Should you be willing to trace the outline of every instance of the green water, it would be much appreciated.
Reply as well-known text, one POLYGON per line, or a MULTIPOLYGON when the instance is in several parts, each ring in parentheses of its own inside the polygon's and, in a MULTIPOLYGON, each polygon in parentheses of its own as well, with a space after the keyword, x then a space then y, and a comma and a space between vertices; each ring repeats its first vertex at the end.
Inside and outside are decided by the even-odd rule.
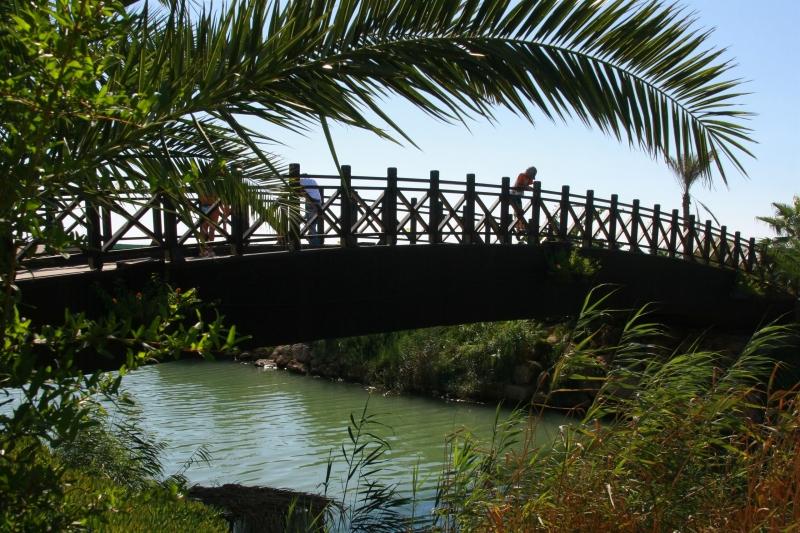
MULTIPOLYGON (((232 483, 278 487, 319 493, 331 449, 337 458, 341 444, 348 440, 347 425, 352 412, 357 418, 369 398, 369 409, 385 427, 380 433, 392 446, 388 461, 378 477, 383 481, 399 484, 400 491, 409 490, 413 468, 418 465, 421 476, 430 478, 419 497, 428 501, 433 497, 436 479, 444 460, 446 436, 465 427, 478 437, 490 438, 496 408, 414 397, 371 394, 362 386, 293 375, 283 371, 266 371, 250 366, 227 362, 175 362, 144 367, 125 376, 122 387, 138 401, 144 427, 169 444, 164 459, 167 474, 172 473, 202 445, 208 447, 212 457, 211 465, 198 464, 186 471, 190 482, 205 485, 232 483)), ((536 437, 542 444, 551 441, 558 425, 565 423, 564 417, 547 416, 539 423, 536 437)), ((330 485, 334 496, 341 490, 338 481, 330 485)), ((334 479, 342 472, 341 464, 334 471, 334 479)))

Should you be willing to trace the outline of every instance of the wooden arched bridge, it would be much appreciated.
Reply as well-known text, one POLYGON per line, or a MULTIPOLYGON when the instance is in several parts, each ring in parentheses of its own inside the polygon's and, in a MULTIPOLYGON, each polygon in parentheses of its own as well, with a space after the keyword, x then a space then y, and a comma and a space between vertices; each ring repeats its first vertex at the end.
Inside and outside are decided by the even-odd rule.
MULTIPOLYGON (((293 223, 277 230, 250 212, 232 212, 218 203, 209 208, 218 214, 214 240, 203 245, 201 228, 208 221, 199 210, 186 220, 179 219, 157 194, 123 195, 101 209, 64 197, 47 206, 49 218, 67 231, 85 234, 87 246, 66 259, 37 255, 35 240, 19 251, 22 265, 30 272, 19 279, 28 315, 60 319, 62 306, 91 310, 97 305, 86 284, 90 279, 108 288, 119 278, 136 287, 155 271, 166 275, 174 285, 199 287, 204 298, 218 301, 222 312, 262 343, 288 342, 444 324, 529 317, 553 317, 575 311, 588 287, 602 282, 624 286, 615 304, 630 306, 656 301, 664 316, 699 325, 750 326, 784 308, 747 297, 736 290, 737 272, 759 274, 766 262, 755 241, 709 223, 681 219, 677 211, 620 202, 615 194, 609 199, 596 198, 591 190, 577 195, 564 185, 559 192, 547 190, 537 181, 517 205, 508 177, 495 184, 479 184, 471 174, 463 181, 442 180, 434 170, 428 179, 400 178, 392 167, 385 177, 354 177, 345 165, 340 176, 314 176, 321 199, 318 207, 303 205, 293 223), (569 256, 574 249, 597 264, 587 272, 569 256), (45 275, 46 268, 72 264, 73 275, 45 275), (196 259, 202 249, 212 246, 217 258, 196 259)), ((301 177, 299 165, 290 166, 289 181, 301 177)))

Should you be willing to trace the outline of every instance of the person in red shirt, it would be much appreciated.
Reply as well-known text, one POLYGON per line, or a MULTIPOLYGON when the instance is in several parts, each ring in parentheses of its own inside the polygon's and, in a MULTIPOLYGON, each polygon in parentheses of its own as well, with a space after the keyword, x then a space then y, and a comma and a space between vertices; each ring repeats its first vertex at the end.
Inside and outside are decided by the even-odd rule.
POLYGON ((524 213, 522 207, 522 199, 525 190, 533 190, 533 183, 536 179, 537 171, 535 167, 531 166, 524 172, 519 174, 510 190, 510 203, 516 220, 515 229, 522 232, 525 228, 524 213))

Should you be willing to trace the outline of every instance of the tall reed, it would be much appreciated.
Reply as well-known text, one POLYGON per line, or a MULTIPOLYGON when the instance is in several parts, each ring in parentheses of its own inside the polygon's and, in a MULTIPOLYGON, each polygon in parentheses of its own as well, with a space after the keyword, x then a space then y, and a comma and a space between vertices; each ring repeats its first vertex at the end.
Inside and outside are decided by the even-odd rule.
POLYGON ((580 390, 595 397, 582 419, 562 428, 550 449, 534 447, 532 437, 537 417, 531 416, 518 446, 507 445, 519 427, 498 425, 498 437, 483 447, 468 435, 460 435, 450 443, 449 459, 439 491, 438 528, 443 531, 711 531, 800 530, 800 407, 797 386, 781 389, 772 387, 780 370, 771 356, 793 345, 797 355, 797 327, 769 325, 756 332, 741 352, 733 356, 699 349, 697 342, 678 352, 665 349, 664 328, 649 321, 647 308, 638 311, 626 322, 614 344, 596 343, 607 312, 589 301, 568 336, 567 345, 552 370, 552 387, 542 407, 561 393, 580 390))

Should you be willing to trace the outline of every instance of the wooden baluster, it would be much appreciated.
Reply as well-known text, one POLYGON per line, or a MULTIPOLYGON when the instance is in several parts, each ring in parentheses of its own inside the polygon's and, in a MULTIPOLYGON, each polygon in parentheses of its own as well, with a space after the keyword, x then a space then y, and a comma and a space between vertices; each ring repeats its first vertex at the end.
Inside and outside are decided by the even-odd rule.
POLYGON ((591 248, 594 231, 594 226, 593 224, 595 216, 594 209, 594 190, 587 190, 584 211, 584 221, 582 245, 583 248, 591 248))
POLYGON ((157 195, 152 201, 151 210, 153 225, 153 232, 155 239, 152 243, 153 246, 159 246, 165 249, 164 236, 163 238, 162 213, 162 209, 159 209, 159 199, 163 195, 157 195))
POLYGON ((725 262, 727 258, 727 228, 723 225, 720 229, 720 241, 718 251, 719 261, 719 265, 723 267, 725 266, 725 262))
POLYGON ((440 185, 439 184, 439 172, 435 170, 430 171, 429 192, 429 222, 428 226, 429 234, 429 244, 437 244, 441 242, 441 235, 439 227, 441 220, 440 185))
POLYGON ((570 187, 567 185, 563 185, 560 202, 560 213, 558 233, 559 239, 562 241, 566 241, 568 237, 569 208, 570 202, 570 187))
POLYGON ((107 206, 102 208, 102 240, 104 245, 110 240, 113 233, 112 231, 112 227, 111 210, 107 206))
POLYGON ((734 270, 739 270, 739 264, 742 256, 741 253, 741 234, 738 230, 734 234, 733 257, 733 266, 734 270))
POLYGON ((349 247, 356 246, 357 241, 353 233, 354 211, 351 182, 351 167, 348 165, 341 165, 341 183, 340 187, 341 193, 341 229, 340 242, 343 247, 349 247))
POLYGON ((88 199, 85 203, 85 214, 87 230, 87 237, 88 251, 87 258, 89 268, 93 270, 101 270, 103 266, 102 253, 101 231, 99 209, 88 199))
POLYGON ((466 179, 465 201, 463 213, 463 240, 464 244, 473 244, 475 241, 475 202, 476 198, 475 187, 475 174, 467 174, 466 179))
POLYGON ((418 198, 411 198, 411 206, 410 229, 410 244, 415 245, 417 242, 417 206, 418 198))
POLYGON ((324 247, 325 243, 325 219, 323 207, 326 201, 325 188, 320 186, 318 190, 320 194, 320 200, 318 212, 318 219, 316 228, 318 235, 320 245, 324 247))
POLYGON ((387 183, 384 192, 382 207, 382 220, 384 235, 380 242, 385 245, 395 245, 397 240, 397 216, 396 212, 397 194, 397 169, 393 167, 387 168, 387 183))
POLYGON ((632 203, 630 237, 629 248, 631 252, 639 252, 640 250, 638 243, 639 235, 639 229, 641 224, 640 207, 640 202, 638 199, 634 199, 632 203))
POLYGON ((691 261, 695 261, 694 253, 695 231, 696 231, 695 226, 696 224, 694 215, 690 215, 688 221, 688 227, 686 227, 686 234, 684 240, 684 249, 683 251, 685 259, 691 261))
POLYGON ((531 217, 528 226, 528 245, 539 245, 540 241, 540 221, 541 199, 541 181, 534 181, 533 186, 533 195, 531 207, 531 217))
POLYGON ((753 271, 756 259, 756 243, 755 238, 749 238, 749 246, 747 259, 746 266, 746 271, 751 274, 753 271))
POLYGON ((237 256, 244 255, 246 248, 246 243, 245 234, 248 229, 250 224, 249 215, 249 209, 247 205, 236 205, 232 207, 231 216, 231 226, 232 240, 231 253, 237 256))
POLYGON ((175 207, 171 199, 164 194, 161 199, 161 209, 163 213, 164 237, 163 247, 165 260, 174 263, 179 263, 184 260, 184 256, 178 242, 178 220, 175 207))
POLYGON ((677 238, 679 229, 680 219, 679 212, 676 208, 672 212, 671 220, 670 233, 668 248, 669 257, 674 258, 676 254, 677 250, 677 238))
POLYGON ((659 243, 661 231, 661 213, 660 204, 655 204, 653 210, 652 227, 650 249, 650 254, 655 255, 657 254, 659 247, 659 243))
POLYGON ((711 220, 706 220, 704 230, 704 238, 702 254, 703 260, 705 264, 709 264, 711 260, 711 246, 713 241, 712 226, 711 220))
POLYGON ((510 204, 510 177, 503 177, 502 180, 500 199, 500 230, 499 239, 502 244, 510 244, 511 240, 511 233, 509 227, 511 225, 510 204))
POLYGON ((608 232, 609 236, 609 242, 608 240, 609 249, 616 250, 618 247, 616 235, 617 233, 617 222, 619 215, 618 198, 618 194, 612 194, 610 203, 609 220, 608 232))
POLYGON ((303 191, 299 184, 300 170, 300 165, 296 163, 289 164, 289 181, 292 186, 296 188, 295 193, 291 195, 289 202, 289 219, 287 241, 287 246, 290 251, 297 251, 301 249, 300 232, 301 228, 300 193, 303 191))

